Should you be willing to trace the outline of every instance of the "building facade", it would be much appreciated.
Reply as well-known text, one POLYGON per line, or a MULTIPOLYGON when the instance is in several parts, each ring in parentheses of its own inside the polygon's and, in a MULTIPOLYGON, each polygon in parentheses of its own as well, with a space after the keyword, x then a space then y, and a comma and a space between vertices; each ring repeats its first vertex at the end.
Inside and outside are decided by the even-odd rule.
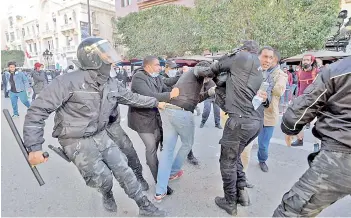
MULTIPOLYGON (((26 56, 25 67, 33 67, 35 62, 43 63, 48 68, 65 69, 68 65, 72 64, 72 60, 76 59, 76 50, 81 40, 89 36, 88 26, 88 8, 86 0, 68 0, 64 1, 44 0, 39 0, 36 5, 32 5, 24 15, 17 15, 12 8, 9 9, 7 23, 7 27, 4 32, 6 41, 6 46, 10 49, 19 49, 24 51, 26 56), (53 55, 50 57, 42 55, 46 50, 53 55)), ((113 39, 112 35, 113 31, 112 20, 115 16, 114 5, 114 1, 108 0, 90 0, 91 35, 101 37, 106 39, 113 43, 113 39)))
POLYGON ((189 7, 194 7, 195 3, 195 0, 115 0, 116 14, 117 17, 123 17, 129 14, 130 13, 135 12, 155 6, 167 4, 172 4, 181 5, 189 7))

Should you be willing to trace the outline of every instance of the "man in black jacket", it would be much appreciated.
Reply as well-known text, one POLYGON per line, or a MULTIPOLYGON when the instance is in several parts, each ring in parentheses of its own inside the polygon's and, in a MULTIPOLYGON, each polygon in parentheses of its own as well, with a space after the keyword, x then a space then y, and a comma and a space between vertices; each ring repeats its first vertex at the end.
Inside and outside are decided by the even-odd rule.
POLYGON ((155 216, 165 216, 164 212, 155 207, 142 192, 141 186, 133 172, 128 166, 126 157, 115 143, 109 136, 106 129, 111 113, 116 110, 118 103, 140 107, 152 108, 161 107, 165 103, 160 103, 154 98, 135 94, 120 86, 116 80, 110 77, 111 64, 118 62, 120 58, 108 41, 100 38, 90 37, 83 40, 78 47, 77 55, 80 69, 57 78, 48 86, 41 93, 28 110, 25 119, 23 131, 24 143, 30 153, 28 159, 33 166, 47 161, 43 156, 42 150, 45 122, 51 113, 55 112, 55 123, 52 136, 58 139, 68 158, 75 164, 88 186, 98 189, 103 196, 103 204, 106 210, 113 212, 117 212, 117 206, 112 192, 113 182, 112 174, 118 181, 128 196, 137 202, 139 209, 140 215, 155 216))
MULTIPOLYGON (((197 73, 192 70, 183 74, 175 85, 180 91, 179 96, 170 100, 165 110, 160 111, 162 120, 163 136, 163 150, 160 155, 159 164, 159 168, 157 176, 157 180, 155 200, 160 201, 166 196, 168 181, 179 178, 184 173, 181 169, 184 161, 192 148, 194 142, 195 124, 193 114, 195 108, 198 103, 208 97, 207 93, 200 95, 201 90, 205 76, 199 72, 197 73), (173 161, 174 151, 177 141, 178 135, 181 139, 182 145, 173 161)), ((209 62, 204 61, 197 64, 200 66, 210 66, 209 62)))
POLYGON ((351 89, 351 56, 341 61, 332 64, 319 73, 313 83, 307 87, 303 94, 293 101, 293 103, 286 111, 283 116, 281 127, 282 131, 289 135, 295 135, 299 133, 305 125, 309 123, 317 116, 317 121, 312 131, 313 135, 321 140, 321 151, 310 154, 308 159, 310 167, 294 185, 291 190, 284 195, 281 203, 275 211, 273 217, 315 217, 325 208, 346 196, 351 194, 351 89))
MULTIPOLYGON (((247 206, 249 202, 248 196, 244 188, 247 186, 246 179, 240 157, 240 155, 247 145, 256 138, 263 125, 263 107, 269 105, 267 98, 267 92, 260 90, 260 87, 264 80, 264 76, 258 55, 257 56, 259 47, 257 42, 248 40, 236 52, 230 55, 226 55, 207 69, 194 69, 210 77, 216 76, 224 72, 229 72, 227 76, 225 89, 226 91, 225 106, 224 110, 229 116, 224 128, 223 135, 220 141, 221 146, 220 167, 223 183, 224 197, 215 197, 215 203, 231 215, 237 215, 237 203, 247 206), (263 103, 255 111, 252 101, 256 94, 263 99, 263 103)), ((268 62, 266 68, 271 67, 268 62)))
MULTIPOLYGON (((146 161, 156 182, 157 178, 158 164, 157 151, 161 138, 161 132, 162 124, 158 109, 156 108, 144 108, 130 107, 128 113, 128 126, 132 129, 137 132, 144 143, 146 148, 146 161)), ((160 69, 160 64, 158 58, 153 56, 144 57, 143 63, 143 67, 137 70, 132 79, 131 91, 139 94, 156 98, 159 101, 166 102, 179 95, 179 88, 171 88, 165 85, 161 76, 159 76, 160 69)))

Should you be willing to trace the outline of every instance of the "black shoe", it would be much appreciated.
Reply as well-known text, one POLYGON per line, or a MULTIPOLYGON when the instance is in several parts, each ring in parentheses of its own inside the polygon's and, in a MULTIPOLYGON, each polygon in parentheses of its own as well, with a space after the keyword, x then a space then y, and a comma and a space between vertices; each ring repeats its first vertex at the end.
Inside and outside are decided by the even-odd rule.
POLYGON ((250 199, 248 193, 246 189, 238 189, 238 198, 237 203, 242 205, 243 206, 249 206, 250 204, 250 199))
POLYGON ((117 206, 115 200, 113 196, 113 192, 111 190, 110 192, 103 194, 103 205, 106 210, 110 212, 117 212, 117 206))
POLYGON ((187 158, 189 162, 190 163, 192 163, 190 164, 197 166, 195 165, 199 165, 199 162, 196 157, 192 156, 194 155, 190 156, 188 154, 188 158, 187 158))
POLYGON ((153 204, 148 200, 146 196, 144 196, 141 200, 137 202, 137 203, 139 207, 139 215, 143 216, 158 217, 164 217, 168 214, 164 211, 159 209, 153 204))
POLYGON ((214 126, 219 129, 223 129, 220 124, 218 124, 216 125, 214 126))
POLYGON ((201 128, 203 128, 205 123, 201 122, 200 127, 201 128))
POLYGON ((303 138, 302 140, 298 139, 292 143, 291 146, 303 146, 303 138))
POLYGON ((215 200, 216 205, 227 212, 229 214, 233 216, 236 216, 237 214, 237 203, 235 202, 230 202, 232 203, 227 202, 225 198, 220 197, 216 197, 215 200))
POLYGON ((140 182, 142 189, 142 191, 148 191, 149 190, 149 186, 146 180, 142 177, 137 179, 139 180, 138 181, 140 182))
POLYGON ((248 182, 250 181, 246 180, 246 187, 249 188, 254 188, 254 185, 251 183, 248 182))
POLYGON ((171 189, 168 185, 167 188, 167 195, 172 195, 174 191, 175 190, 171 189))
POLYGON ((314 152, 318 152, 320 150, 319 143, 315 143, 317 144, 314 144, 314 152))
POLYGON ((264 172, 268 172, 268 167, 265 162, 260 162, 259 164, 262 171, 264 172))

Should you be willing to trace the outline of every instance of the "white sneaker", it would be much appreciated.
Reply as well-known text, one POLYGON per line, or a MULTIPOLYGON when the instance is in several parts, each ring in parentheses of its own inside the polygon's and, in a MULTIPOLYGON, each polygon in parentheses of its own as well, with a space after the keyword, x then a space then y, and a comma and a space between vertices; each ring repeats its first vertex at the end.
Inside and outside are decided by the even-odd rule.
POLYGON ((18 115, 12 115, 12 118, 18 118, 20 116, 18 115))

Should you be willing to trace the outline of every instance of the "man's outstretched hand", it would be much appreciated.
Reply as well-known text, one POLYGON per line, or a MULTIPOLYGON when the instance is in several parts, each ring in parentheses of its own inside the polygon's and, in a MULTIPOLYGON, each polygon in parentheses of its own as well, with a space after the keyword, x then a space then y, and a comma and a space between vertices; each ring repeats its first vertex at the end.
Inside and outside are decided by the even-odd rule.
POLYGON ((41 151, 36 151, 34 152, 30 152, 28 158, 29 161, 32 166, 34 166, 45 162, 49 159, 48 158, 44 158, 43 156, 43 152, 41 151))

